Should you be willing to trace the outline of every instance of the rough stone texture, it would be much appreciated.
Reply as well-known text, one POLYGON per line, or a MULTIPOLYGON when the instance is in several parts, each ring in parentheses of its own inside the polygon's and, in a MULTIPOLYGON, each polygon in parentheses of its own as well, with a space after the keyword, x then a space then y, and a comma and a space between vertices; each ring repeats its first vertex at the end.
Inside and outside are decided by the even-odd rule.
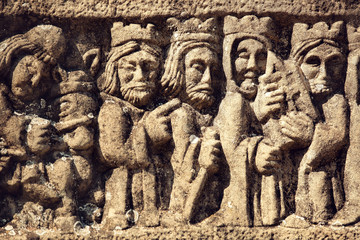
POLYGON ((319 1, 315 0, 306 1, 298 0, 280 0, 275 2, 271 0, 260 0, 256 1, 236 0, 224 1, 218 0, 212 1, 196 0, 192 1, 182 0, 163 0, 159 1, 141 0, 132 1, 126 0, 106 0, 76 1, 66 0, 62 1, 52 0, 48 1, 28 0, 5 0, 3 3, 2 13, 8 15, 37 14, 43 16, 50 16, 70 18, 84 17, 97 18, 116 18, 120 17, 145 19, 160 16, 180 16, 184 17, 193 16, 210 16, 214 14, 223 16, 229 13, 238 14, 263 14, 280 13, 299 16, 299 17, 308 16, 318 17, 331 16, 348 16, 357 15, 357 9, 359 5, 358 1, 344 0, 319 1))
POLYGON ((355 1, 270 1, 266 0, 252 1, 57 1, 3 0, 0 7, 0 239, 159 239, 182 238, 240 239, 359 239, 360 200, 360 131, 359 85, 360 41, 359 3, 355 1))

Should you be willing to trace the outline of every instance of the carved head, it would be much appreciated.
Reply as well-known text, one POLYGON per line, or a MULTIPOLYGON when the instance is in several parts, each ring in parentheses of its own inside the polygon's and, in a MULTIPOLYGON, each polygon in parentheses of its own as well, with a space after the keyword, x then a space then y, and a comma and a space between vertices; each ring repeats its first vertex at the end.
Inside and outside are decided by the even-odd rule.
POLYGON ((192 106, 197 110, 201 110, 211 106, 215 100, 214 95, 214 90, 217 80, 215 74, 218 68, 218 62, 219 42, 216 23, 215 19, 211 18, 203 22, 200 19, 192 18, 184 22, 181 22, 173 17, 168 20, 170 28, 175 28, 176 30, 173 35, 171 44, 165 64, 165 71, 161 80, 162 94, 171 99, 177 97, 184 102, 192 106))
POLYGON ((105 71, 105 81, 101 87, 102 91, 111 95, 122 98, 137 107, 143 107, 150 104, 156 92, 157 78, 160 67, 161 59, 161 50, 156 43, 157 39, 153 27, 149 24, 147 28, 143 28, 139 25, 134 24, 124 27, 122 23, 115 23, 112 32, 112 49, 109 55, 105 71), (119 36, 118 40, 113 38, 119 36))
POLYGON ((225 36, 223 46, 224 51, 223 58, 223 65, 228 84, 227 82, 228 91, 239 91, 247 97, 251 99, 254 98, 257 92, 258 78, 261 75, 265 73, 268 51, 272 49, 272 45, 271 40, 275 39, 275 28, 272 19, 268 17, 258 18, 252 15, 249 15, 239 19, 233 16, 226 16, 224 19, 224 32, 225 36))
POLYGON ((41 25, 36 27, 35 27, 24 34, 20 34, 3 41, 0 45, 0 74, 6 78, 9 77, 10 82, 9 84, 12 92, 15 97, 24 102, 32 101, 42 96, 51 86, 51 70, 65 50, 65 39, 62 31, 60 28, 50 25, 41 25))
POLYGON ((297 63, 305 79, 308 83, 312 94, 316 96, 325 96, 332 93, 332 92, 343 88, 344 79, 343 75, 346 64, 346 59, 342 45, 341 47, 343 28, 343 22, 335 22, 330 28, 325 22, 318 22, 310 30, 308 25, 298 23, 294 25, 292 41, 292 49, 291 56, 297 63))

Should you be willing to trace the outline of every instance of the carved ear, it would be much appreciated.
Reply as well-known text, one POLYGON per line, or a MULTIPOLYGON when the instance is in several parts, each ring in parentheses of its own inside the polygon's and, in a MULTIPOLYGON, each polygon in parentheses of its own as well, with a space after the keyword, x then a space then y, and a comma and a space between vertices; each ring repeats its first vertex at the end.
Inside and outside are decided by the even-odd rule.
POLYGON ((89 69, 90 73, 93 77, 97 74, 100 66, 101 60, 101 49, 99 48, 95 48, 86 52, 83 56, 83 60, 85 64, 85 66, 89 69))

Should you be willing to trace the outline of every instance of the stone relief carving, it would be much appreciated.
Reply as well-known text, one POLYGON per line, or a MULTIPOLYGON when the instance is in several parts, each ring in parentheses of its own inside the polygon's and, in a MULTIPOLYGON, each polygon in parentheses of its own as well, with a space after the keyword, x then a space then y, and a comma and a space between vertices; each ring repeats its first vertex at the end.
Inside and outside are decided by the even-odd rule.
POLYGON ((199 203, 199 198, 210 175, 217 171, 217 163, 221 150, 219 138, 216 129, 211 127, 213 118, 211 111, 215 101, 215 92, 218 88, 219 83, 216 72, 219 70, 218 54, 220 50, 218 28, 216 20, 212 18, 203 21, 197 18, 192 18, 182 22, 176 19, 172 18, 168 20, 169 27, 175 29, 171 39, 171 44, 166 58, 164 73, 160 82, 163 94, 168 99, 179 99, 182 103, 180 107, 173 111, 170 115, 171 120, 172 140, 174 144, 174 149, 170 160, 171 168, 174 174, 172 188, 166 189, 171 193, 169 207, 169 212, 163 221, 170 226, 178 222, 192 221, 196 205, 199 203))
POLYGON ((161 65, 162 51, 158 44, 159 36, 154 25, 148 24, 144 29, 140 25, 132 24, 126 26, 120 22, 116 22, 111 30, 112 38, 111 44, 112 48, 105 67, 105 74, 101 88, 101 96, 103 103, 100 109, 98 120, 99 128, 99 141, 101 157, 103 162, 113 168, 111 176, 107 181, 105 189, 106 195, 103 220, 109 229, 119 226, 126 229, 130 223, 128 217, 131 213, 135 223, 138 216, 130 209, 141 210, 139 224, 147 226, 157 226, 159 222, 159 216, 156 201, 156 177, 153 153, 160 146, 167 143, 172 138, 167 129, 169 120, 165 116, 179 105, 179 101, 174 100, 156 108, 154 102, 159 84, 158 77, 161 65))
POLYGON ((62 29, 52 25, 39 25, 0 42, 0 115, 0 161, 1 225, 11 224, 18 227, 37 228, 48 227, 72 232, 75 225, 98 224, 107 231, 135 226, 150 227, 194 224, 220 226, 240 226, 247 227, 280 225, 292 228, 306 228, 313 224, 350 225, 360 220, 358 197, 359 191, 357 174, 359 101, 358 96, 359 34, 356 27, 343 21, 308 23, 294 22, 289 39, 289 57, 282 55, 280 34, 282 26, 270 17, 250 15, 240 17, 228 15, 222 18, 167 18, 162 26, 148 22, 142 24, 114 21, 110 31, 111 43, 100 52, 101 45, 81 55, 82 68, 66 68, 68 39, 62 29), (84 204, 93 208, 85 219, 79 215, 84 204))

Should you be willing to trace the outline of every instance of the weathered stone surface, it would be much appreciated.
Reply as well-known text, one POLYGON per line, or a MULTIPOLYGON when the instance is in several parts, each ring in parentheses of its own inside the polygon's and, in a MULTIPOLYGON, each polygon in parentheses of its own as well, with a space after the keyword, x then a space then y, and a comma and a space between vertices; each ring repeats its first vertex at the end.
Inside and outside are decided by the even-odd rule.
POLYGON ((360 233, 357 229, 360 219, 360 177, 358 173, 360 153, 359 69, 360 51, 359 3, 355 1, 165 1, 19 1, 5 0, 0 6, 0 238, 27 239, 185 238, 338 239, 357 238, 360 233))

